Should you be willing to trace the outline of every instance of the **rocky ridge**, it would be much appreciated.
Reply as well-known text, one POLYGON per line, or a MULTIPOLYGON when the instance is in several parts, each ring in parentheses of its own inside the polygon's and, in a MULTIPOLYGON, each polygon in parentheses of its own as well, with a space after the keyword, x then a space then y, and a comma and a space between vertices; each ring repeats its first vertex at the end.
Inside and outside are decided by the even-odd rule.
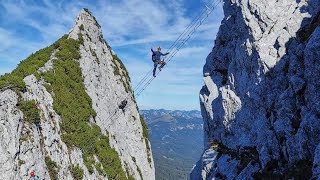
POLYGON ((120 179, 124 178, 145 179, 155 179, 155 172, 147 130, 137 108, 130 85, 130 78, 122 63, 103 38, 100 25, 87 9, 83 9, 79 15, 75 25, 68 34, 51 46, 32 55, 10 74, 6 74, 0 78, 0 134, 1 138, 0 149, 0 179, 28 179, 30 171, 34 170, 41 179, 120 179), (67 119, 72 119, 70 108, 80 109, 78 118, 72 124, 68 123, 67 119), (127 97, 128 105, 125 110, 118 109, 119 104, 127 97), (80 137, 82 133, 93 137, 80 137), (83 121, 78 121, 82 114, 84 116, 83 121), (80 100, 86 103, 79 105, 80 100), (66 97, 74 97, 69 101, 66 97), (73 104, 78 107, 69 107, 73 104), (75 97, 78 93, 81 97, 75 97), (116 163, 120 168, 116 169, 116 163))
POLYGON ((190 179, 254 179, 269 178, 273 179, 308 178, 319 178, 320 111, 319 107, 320 93, 320 71, 319 67, 320 51, 320 1, 316 0, 282 1, 272 0, 268 1, 250 0, 231 0, 224 2, 224 18, 222 22, 212 51, 208 56, 203 70, 205 86, 200 90, 200 100, 202 115, 204 119, 205 151, 191 174, 190 179))

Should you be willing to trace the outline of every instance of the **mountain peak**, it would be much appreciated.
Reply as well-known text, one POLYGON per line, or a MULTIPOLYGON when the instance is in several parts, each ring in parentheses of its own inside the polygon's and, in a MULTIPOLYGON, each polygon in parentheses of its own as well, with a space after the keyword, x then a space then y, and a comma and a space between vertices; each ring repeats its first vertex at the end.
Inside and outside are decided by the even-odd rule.
POLYGON ((103 39, 101 28, 93 15, 87 9, 83 9, 78 16, 74 26, 68 34, 49 46, 36 52, 19 64, 17 68, 11 73, 0 77, 0 137, 7 143, 0 143, 0 167, 5 167, 6 173, 0 173, 0 179, 26 179, 29 173, 34 172, 42 179, 107 179, 155 179, 155 172, 151 149, 148 137, 148 131, 144 122, 139 113, 131 88, 129 75, 124 65, 103 39), (123 100, 127 100, 127 106, 122 109, 117 108, 123 100), (91 151, 97 148, 102 149, 98 151, 91 151))
POLYGON ((92 14, 87 8, 83 8, 80 12, 77 18, 77 21, 76 22, 80 21, 81 22, 85 22, 90 23, 88 22, 93 22, 95 26, 97 26, 99 28, 101 27, 98 23, 96 19, 92 14))
POLYGON ((84 8, 80 11, 79 16, 82 14, 92 16, 91 12, 86 8, 84 8))
POLYGON ((86 35, 90 38, 89 39, 93 40, 97 39, 102 41, 103 37, 100 24, 98 23, 96 19, 92 14, 87 8, 85 8, 81 10, 77 18, 74 26, 71 30, 69 34, 69 37, 74 39, 78 39, 79 34, 86 35))

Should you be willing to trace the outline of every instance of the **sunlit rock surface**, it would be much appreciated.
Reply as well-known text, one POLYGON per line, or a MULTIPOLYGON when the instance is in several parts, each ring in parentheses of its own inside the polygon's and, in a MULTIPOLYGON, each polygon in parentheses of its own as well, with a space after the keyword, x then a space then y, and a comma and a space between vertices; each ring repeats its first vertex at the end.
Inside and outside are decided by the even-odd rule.
MULTIPOLYGON (((148 139, 143 136, 143 129, 138 110, 131 90, 129 77, 124 67, 121 62, 114 59, 115 54, 106 43, 103 38, 100 26, 94 17, 86 10, 82 10, 77 19, 75 25, 68 34, 68 38, 72 38, 78 40, 80 33, 83 41, 79 49, 81 57, 79 60, 86 92, 92 100, 92 107, 97 114, 95 118, 89 122, 99 126, 104 134, 108 135, 111 146, 118 152, 122 167, 124 172, 136 179, 155 179, 155 171, 153 162, 151 149, 147 149, 148 139), (126 109, 123 111, 118 108, 119 104, 126 99, 128 101, 126 109), (115 66, 118 70, 117 75, 114 70, 115 66)), ((4 88, 0 90, 0 179, 29 179, 31 170, 35 170, 36 175, 43 179, 50 179, 48 167, 45 162, 45 157, 49 157, 58 166, 57 179, 73 179, 69 166, 79 164, 80 168, 84 170, 83 179, 108 179, 108 174, 102 175, 95 169, 93 173, 89 172, 84 162, 81 149, 77 148, 68 148, 61 138, 63 133, 60 126, 62 118, 59 114, 55 112, 53 104, 53 94, 46 89, 46 81, 37 79, 33 74, 23 78, 26 85, 26 92, 18 92, 9 88, 4 88), (40 110, 41 121, 39 125, 31 124, 24 121, 24 114, 18 107, 18 98, 20 97, 26 101, 35 100, 37 108, 40 110)), ((55 49, 52 53, 46 64, 37 71, 43 73, 53 69, 55 58, 55 53, 59 50, 55 49)))
POLYGON ((211 74, 203 78, 205 83, 200 92, 200 101, 204 125, 205 151, 192 172, 190 178, 195 179, 258 179, 265 178, 278 179, 299 178, 306 179, 319 176, 319 159, 320 127, 320 15, 320 0, 282 1, 272 0, 268 1, 252 0, 232 0, 224 2, 224 18, 222 22, 212 51, 208 56, 203 70, 203 74, 211 74))

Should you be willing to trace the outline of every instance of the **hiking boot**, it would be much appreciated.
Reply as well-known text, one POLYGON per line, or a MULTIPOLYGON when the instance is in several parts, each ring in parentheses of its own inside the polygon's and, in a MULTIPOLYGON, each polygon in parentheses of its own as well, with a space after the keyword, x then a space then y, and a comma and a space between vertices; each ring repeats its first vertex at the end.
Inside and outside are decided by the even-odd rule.
POLYGON ((164 61, 159 67, 160 72, 162 69, 166 64, 164 61))

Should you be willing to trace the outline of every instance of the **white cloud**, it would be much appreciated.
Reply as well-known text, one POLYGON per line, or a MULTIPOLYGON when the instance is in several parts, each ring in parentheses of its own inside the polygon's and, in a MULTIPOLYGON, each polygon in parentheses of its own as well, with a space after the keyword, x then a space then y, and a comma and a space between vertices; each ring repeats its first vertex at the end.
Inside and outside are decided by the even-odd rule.
MULTIPOLYGON (((150 0, 146 1, 142 0, 98 0, 95 3, 90 0, 83 1, 47 0, 40 1, 18 0, 2 0, 0 5, 6 10, 0 15, 9 21, 0 23, 0 63, 10 62, 12 67, 12 62, 18 62, 33 52, 52 43, 71 29, 75 20, 81 8, 86 7, 91 10, 102 27, 105 37, 109 44, 113 47, 124 62, 129 71, 134 86, 153 66, 150 56, 150 47, 161 45, 164 52, 193 19, 186 8, 187 0, 150 0), (31 27, 39 32, 39 34, 34 34, 34 38, 26 37, 16 32, 20 25, 31 27)), ((202 81, 202 68, 206 57, 213 45, 213 40, 217 31, 220 21, 215 17, 221 17, 221 7, 203 24, 185 46, 183 47, 166 68, 149 87, 139 101, 139 103, 146 107, 165 108, 172 108, 176 107, 183 108, 184 104, 186 109, 195 109, 191 107, 198 107, 198 92, 201 87, 202 81), (158 99, 159 103, 153 104, 150 99, 158 99), (158 90, 161 89, 162 98, 157 97, 158 90), (184 99, 180 102, 173 102, 178 98, 184 99), (192 97, 190 101, 188 97, 192 97)), ((12 69, 2 66, 0 70, 0 75, 12 69)))
MULTIPOLYGON (((101 21, 102 27, 105 27, 105 33, 107 38, 113 46, 123 46, 137 44, 142 44, 156 42, 173 41, 180 35, 193 19, 186 14, 186 9, 184 9, 183 1, 169 1, 161 2, 154 0, 147 1, 137 0, 125 1, 112 2, 104 2, 102 7, 108 7, 103 9, 98 9, 94 12, 98 17, 102 17, 101 21)), ((199 27, 198 40, 211 40, 214 35, 215 25, 204 24, 200 29, 199 27)))

